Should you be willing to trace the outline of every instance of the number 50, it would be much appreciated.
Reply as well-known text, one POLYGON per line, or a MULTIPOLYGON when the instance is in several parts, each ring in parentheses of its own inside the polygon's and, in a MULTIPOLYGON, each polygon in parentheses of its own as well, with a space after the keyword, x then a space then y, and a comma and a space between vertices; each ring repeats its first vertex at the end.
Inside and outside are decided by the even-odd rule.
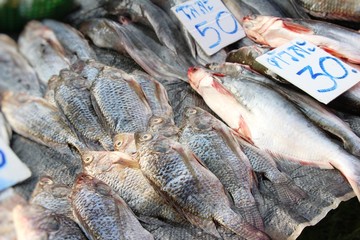
POLYGON ((208 33, 210 33, 209 30, 214 32, 215 33, 216 33, 217 38, 213 44, 209 46, 210 49, 215 47, 219 45, 221 41, 221 35, 218 29, 227 34, 233 34, 237 32, 238 30, 238 24, 236 20, 229 12, 225 11, 222 11, 218 13, 215 20, 217 28, 208 26, 202 27, 208 23, 209 22, 205 21, 195 25, 195 27, 200 34, 201 36, 205 36, 208 33), (234 24, 233 30, 231 31, 226 31, 222 26, 220 21, 223 14, 227 14, 230 15, 233 20, 234 24))

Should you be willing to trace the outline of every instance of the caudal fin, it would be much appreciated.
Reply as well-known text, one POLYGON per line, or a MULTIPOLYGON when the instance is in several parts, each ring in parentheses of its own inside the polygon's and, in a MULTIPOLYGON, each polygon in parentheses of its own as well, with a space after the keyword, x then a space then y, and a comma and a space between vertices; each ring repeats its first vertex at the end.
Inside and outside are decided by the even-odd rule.
POLYGON ((241 216, 237 214, 229 208, 227 208, 218 212, 214 217, 214 218, 217 222, 233 232, 238 235, 248 240, 270 240, 270 237, 266 234, 244 220, 241 216))

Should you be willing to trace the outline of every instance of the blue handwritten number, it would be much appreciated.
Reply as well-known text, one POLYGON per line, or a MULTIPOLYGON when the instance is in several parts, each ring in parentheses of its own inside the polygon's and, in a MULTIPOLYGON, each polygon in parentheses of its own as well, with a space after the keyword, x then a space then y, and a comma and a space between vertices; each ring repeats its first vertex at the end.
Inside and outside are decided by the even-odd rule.
POLYGON ((213 44, 209 46, 209 48, 213 48, 220 44, 221 41, 221 37, 219 31, 212 27, 206 27, 202 29, 199 28, 202 27, 202 26, 207 24, 207 21, 204 21, 200 23, 195 25, 195 27, 199 32, 202 36, 205 36, 206 33, 205 32, 209 30, 214 30, 217 35, 217 41, 213 44))
POLYGON ((4 153, 2 153, 4 152, 0 150, 0 168, 3 167, 6 163, 6 158, 4 153))
POLYGON ((300 75, 306 71, 309 71, 311 78, 315 80, 317 77, 322 76, 328 77, 332 82, 333 84, 333 86, 329 88, 316 90, 319 92, 327 92, 335 90, 337 88, 337 84, 336 80, 345 78, 348 74, 348 72, 347 70, 338 59, 328 56, 327 56, 319 59, 319 65, 323 73, 314 73, 311 66, 308 65, 299 71, 298 70, 297 75, 300 75), (324 64, 328 60, 332 60, 336 63, 344 70, 344 74, 340 76, 334 76, 327 71, 324 64))
POLYGON ((237 32, 238 30, 238 25, 236 20, 233 15, 230 15, 232 18, 234 22, 235 26, 234 25, 234 29, 233 31, 229 31, 229 32, 224 30, 221 26, 220 23, 222 13, 223 14, 229 14, 229 13, 225 11, 222 11, 218 13, 216 18, 216 22, 219 28, 224 32, 228 34, 233 34, 237 32))

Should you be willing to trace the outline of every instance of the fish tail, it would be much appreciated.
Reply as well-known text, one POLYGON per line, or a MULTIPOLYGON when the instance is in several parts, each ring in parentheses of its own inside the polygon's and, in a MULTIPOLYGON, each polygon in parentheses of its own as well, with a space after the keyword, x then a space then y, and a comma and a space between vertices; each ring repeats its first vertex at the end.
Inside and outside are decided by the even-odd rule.
POLYGON ((255 202, 254 203, 249 205, 245 204, 241 204, 241 206, 237 206, 238 212, 244 217, 245 221, 251 224, 260 230, 264 230, 264 224, 262 218, 258 209, 255 202))
POLYGON ((254 226, 245 221, 242 217, 233 211, 229 208, 225 209, 221 209, 217 214, 215 214, 214 218, 217 222, 233 232, 238 235, 248 240, 270 240, 270 237, 264 232, 258 229, 254 226))
POLYGON ((343 174, 350 184, 357 197, 360 203, 360 160, 355 157, 351 155, 347 155, 347 157, 342 159, 339 161, 329 163, 331 164, 343 174))
POLYGON ((290 179, 289 181, 277 183, 273 183, 276 193, 278 196, 280 201, 285 204, 292 204, 296 203, 307 196, 306 192, 296 185, 290 179))

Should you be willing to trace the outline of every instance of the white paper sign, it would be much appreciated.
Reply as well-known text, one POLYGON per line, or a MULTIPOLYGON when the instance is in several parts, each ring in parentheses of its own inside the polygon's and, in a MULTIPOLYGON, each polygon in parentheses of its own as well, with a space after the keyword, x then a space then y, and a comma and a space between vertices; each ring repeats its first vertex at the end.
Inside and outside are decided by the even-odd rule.
POLYGON ((10 148, 10 147, 6 145, 2 139, 0 139, 0 191, 16 184, 17 183, 22 181, 30 177, 31 173, 27 166, 22 162, 20 160, 10 148))
POLYGON ((301 39, 296 39, 261 56, 255 59, 260 63, 293 84, 306 92, 319 101, 326 104, 328 103, 360 81, 360 71, 346 64, 342 61, 314 45, 313 44, 301 39))
POLYGON ((224 47, 244 37, 245 34, 240 24, 220 0, 192 0, 178 5, 171 8, 180 21, 187 29, 206 54, 211 55, 215 53, 224 47))

